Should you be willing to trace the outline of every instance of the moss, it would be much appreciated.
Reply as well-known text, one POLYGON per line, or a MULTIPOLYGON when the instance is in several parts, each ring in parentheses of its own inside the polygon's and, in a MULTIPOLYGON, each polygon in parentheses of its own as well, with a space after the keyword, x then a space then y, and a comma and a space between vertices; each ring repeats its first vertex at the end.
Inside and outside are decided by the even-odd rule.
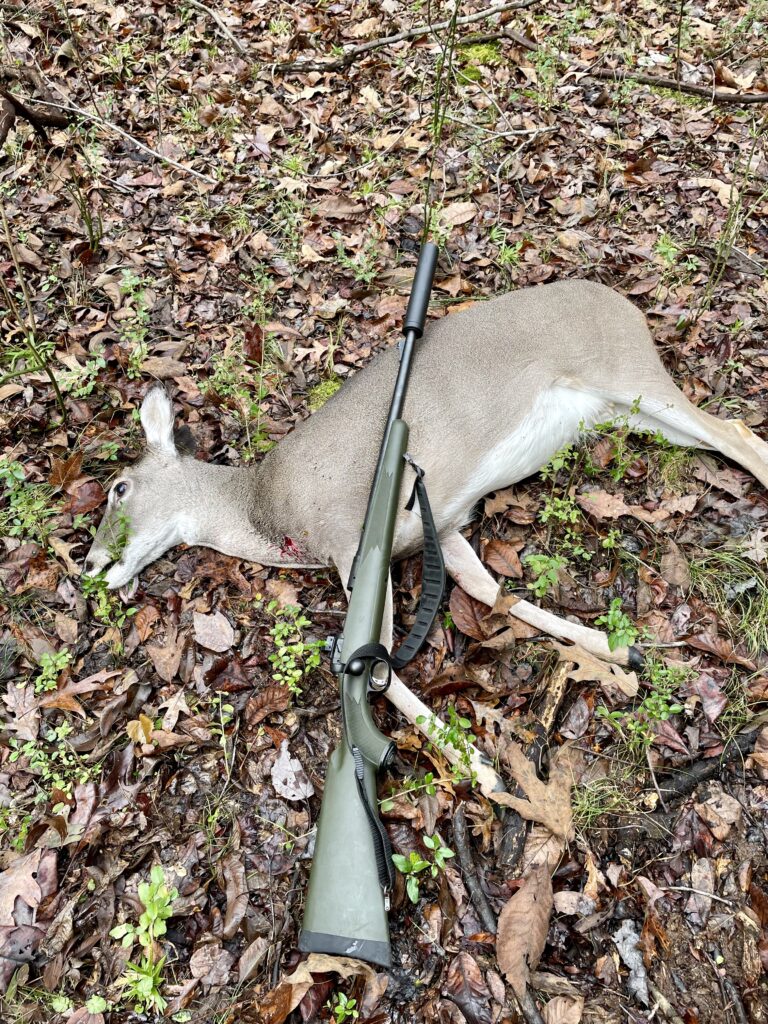
POLYGON ((340 378, 334 375, 311 388, 308 394, 308 405, 311 411, 315 411, 323 405, 338 391, 341 386, 342 382, 340 378))
POLYGON ((462 51, 462 61, 467 64, 474 65, 483 65, 491 67, 498 66, 502 60, 499 46, 486 43, 484 44, 476 44, 465 47, 462 51))

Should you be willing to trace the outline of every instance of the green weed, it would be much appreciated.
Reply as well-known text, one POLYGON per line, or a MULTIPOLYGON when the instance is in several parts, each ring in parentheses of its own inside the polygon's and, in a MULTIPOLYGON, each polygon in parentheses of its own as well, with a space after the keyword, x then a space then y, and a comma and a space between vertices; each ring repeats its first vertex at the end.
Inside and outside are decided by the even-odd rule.
POLYGON ((25 468, 18 462, 2 457, 0 461, 0 495, 5 501, 5 507, 0 508, 0 534, 7 536, 30 539, 44 545, 53 526, 52 519, 59 512, 60 504, 54 501, 52 488, 48 484, 27 482, 25 468))
POLYGON ((138 888, 138 894, 143 910, 136 925, 126 922, 117 926, 110 931, 110 936, 121 941, 122 946, 129 950, 137 941, 143 949, 143 955, 139 963, 127 962, 123 976, 117 981, 123 991, 122 998, 131 1003, 135 1012, 140 1013, 150 1012, 163 1013, 167 1004, 160 991, 163 983, 163 969, 165 957, 155 960, 155 942, 168 931, 166 921, 173 915, 173 902, 178 896, 178 890, 167 885, 162 867, 154 864, 150 873, 150 881, 141 883, 138 888))
POLYGON ((611 602, 607 613, 598 617, 595 621, 595 625, 605 627, 608 633, 608 644, 611 651, 619 647, 630 646, 635 642, 638 636, 638 630, 627 615, 622 610, 622 603, 620 598, 615 598, 611 602))
POLYGON ((454 705, 448 705, 446 712, 447 722, 439 723, 433 715, 429 721, 423 716, 416 717, 416 724, 422 726, 427 724, 427 734, 438 749, 450 746, 459 754, 459 764, 451 766, 452 775, 457 782, 468 778, 473 786, 476 781, 476 774, 472 768, 472 750, 474 739, 471 720, 458 714, 454 705))
POLYGON ((755 562, 745 558, 736 550, 723 549, 705 552, 691 561, 689 567, 693 590, 703 596, 726 625, 734 642, 744 642, 751 655, 757 655, 768 648, 768 576, 762 567, 755 562))
POLYGON ((276 649, 267 657, 272 667, 272 676, 275 682, 286 687, 295 696, 300 696, 302 692, 302 682, 310 673, 318 668, 321 662, 321 652, 324 646, 322 641, 310 641, 305 639, 304 632, 312 624, 299 607, 289 605, 279 608, 276 601, 270 601, 267 606, 267 611, 275 616, 275 621, 269 632, 276 649))
POLYGON ((568 566, 568 560, 561 556, 552 556, 541 554, 530 554, 523 558, 523 564, 531 570, 534 578, 527 586, 537 597, 542 598, 557 586, 560 571, 568 566))
POLYGON ((44 653, 40 656, 39 663, 40 672, 35 680, 34 687, 35 693, 39 695, 56 689, 59 676, 69 665, 72 659, 71 651, 64 646, 60 651, 53 653, 44 653))
POLYGON ((348 998, 344 993, 335 993, 331 1000, 326 1003, 326 1008, 330 1010, 335 1024, 343 1024, 347 1021, 359 1019, 359 1012, 356 1007, 358 1002, 353 998, 348 998))
POLYGON ((411 852, 408 856, 393 854, 392 859, 397 869, 406 876, 406 888, 407 894, 412 903, 416 904, 420 897, 420 882, 422 873, 427 871, 432 878, 436 878, 445 868, 446 861, 455 856, 453 851, 443 845, 439 835, 429 836, 425 834, 422 838, 423 845, 431 852, 431 859, 426 858, 416 851, 411 852))

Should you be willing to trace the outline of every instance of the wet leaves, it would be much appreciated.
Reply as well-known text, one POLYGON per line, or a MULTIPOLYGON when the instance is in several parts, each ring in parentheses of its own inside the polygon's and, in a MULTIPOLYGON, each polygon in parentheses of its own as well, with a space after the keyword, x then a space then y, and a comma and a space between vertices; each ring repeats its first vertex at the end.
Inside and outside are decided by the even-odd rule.
POLYGON ((507 901, 499 917, 496 945, 496 952, 499 966, 519 998, 525 994, 531 973, 537 966, 545 945, 553 903, 552 886, 548 867, 544 864, 527 874, 516 893, 507 901))

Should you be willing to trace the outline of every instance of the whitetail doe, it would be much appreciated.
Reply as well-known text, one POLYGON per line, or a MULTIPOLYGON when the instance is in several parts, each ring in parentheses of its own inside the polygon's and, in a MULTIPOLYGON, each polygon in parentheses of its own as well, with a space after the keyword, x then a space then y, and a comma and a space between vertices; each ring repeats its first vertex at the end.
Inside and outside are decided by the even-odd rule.
MULTIPOLYGON (((596 283, 571 281, 529 288, 482 303, 433 323, 417 346, 404 415, 410 427, 410 452, 423 471, 449 574, 475 599, 492 606, 500 589, 460 532, 481 497, 534 474, 583 429, 616 416, 626 416, 631 427, 662 433, 671 443, 715 449, 740 464, 768 488, 768 446, 739 420, 720 420, 693 406, 664 371, 642 313, 617 292, 596 283)), ((162 387, 149 390, 140 412, 148 449, 136 465, 123 471, 111 487, 107 509, 86 559, 86 572, 97 573, 110 565, 105 579, 112 589, 127 584, 140 570, 176 544, 202 545, 267 566, 335 566, 345 584, 357 546, 396 370, 397 352, 391 347, 352 377, 329 402, 287 436, 256 467, 234 468, 205 464, 176 447, 172 404, 162 387), (128 538, 116 562, 112 553, 128 518, 128 538)), ((541 631, 576 642, 607 660, 627 663, 627 649, 610 652, 604 635, 520 601, 510 611, 541 631)), ((419 549, 422 533, 418 512, 404 509, 413 482, 405 477, 393 553, 398 559, 419 549)), ((391 586, 383 644, 391 647, 391 586)))

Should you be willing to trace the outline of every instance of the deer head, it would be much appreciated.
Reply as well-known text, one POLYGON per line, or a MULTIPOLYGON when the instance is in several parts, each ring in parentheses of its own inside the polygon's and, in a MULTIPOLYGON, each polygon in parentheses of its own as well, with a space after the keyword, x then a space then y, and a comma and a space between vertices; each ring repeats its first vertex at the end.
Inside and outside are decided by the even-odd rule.
POLYGON ((85 571, 89 574, 99 573, 110 566, 105 576, 108 586, 113 589, 125 585, 147 565, 179 542, 196 543, 193 512, 201 497, 189 469, 194 460, 188 457, 195 451, 190 433, 174 434, 174 416, 171 402, 163 387, 154 387, 146 396, 141 407, 141 421, 146 440, 146 452, 136 464, 122 470, 110 488, 106 511, 85 560, 85 571))

